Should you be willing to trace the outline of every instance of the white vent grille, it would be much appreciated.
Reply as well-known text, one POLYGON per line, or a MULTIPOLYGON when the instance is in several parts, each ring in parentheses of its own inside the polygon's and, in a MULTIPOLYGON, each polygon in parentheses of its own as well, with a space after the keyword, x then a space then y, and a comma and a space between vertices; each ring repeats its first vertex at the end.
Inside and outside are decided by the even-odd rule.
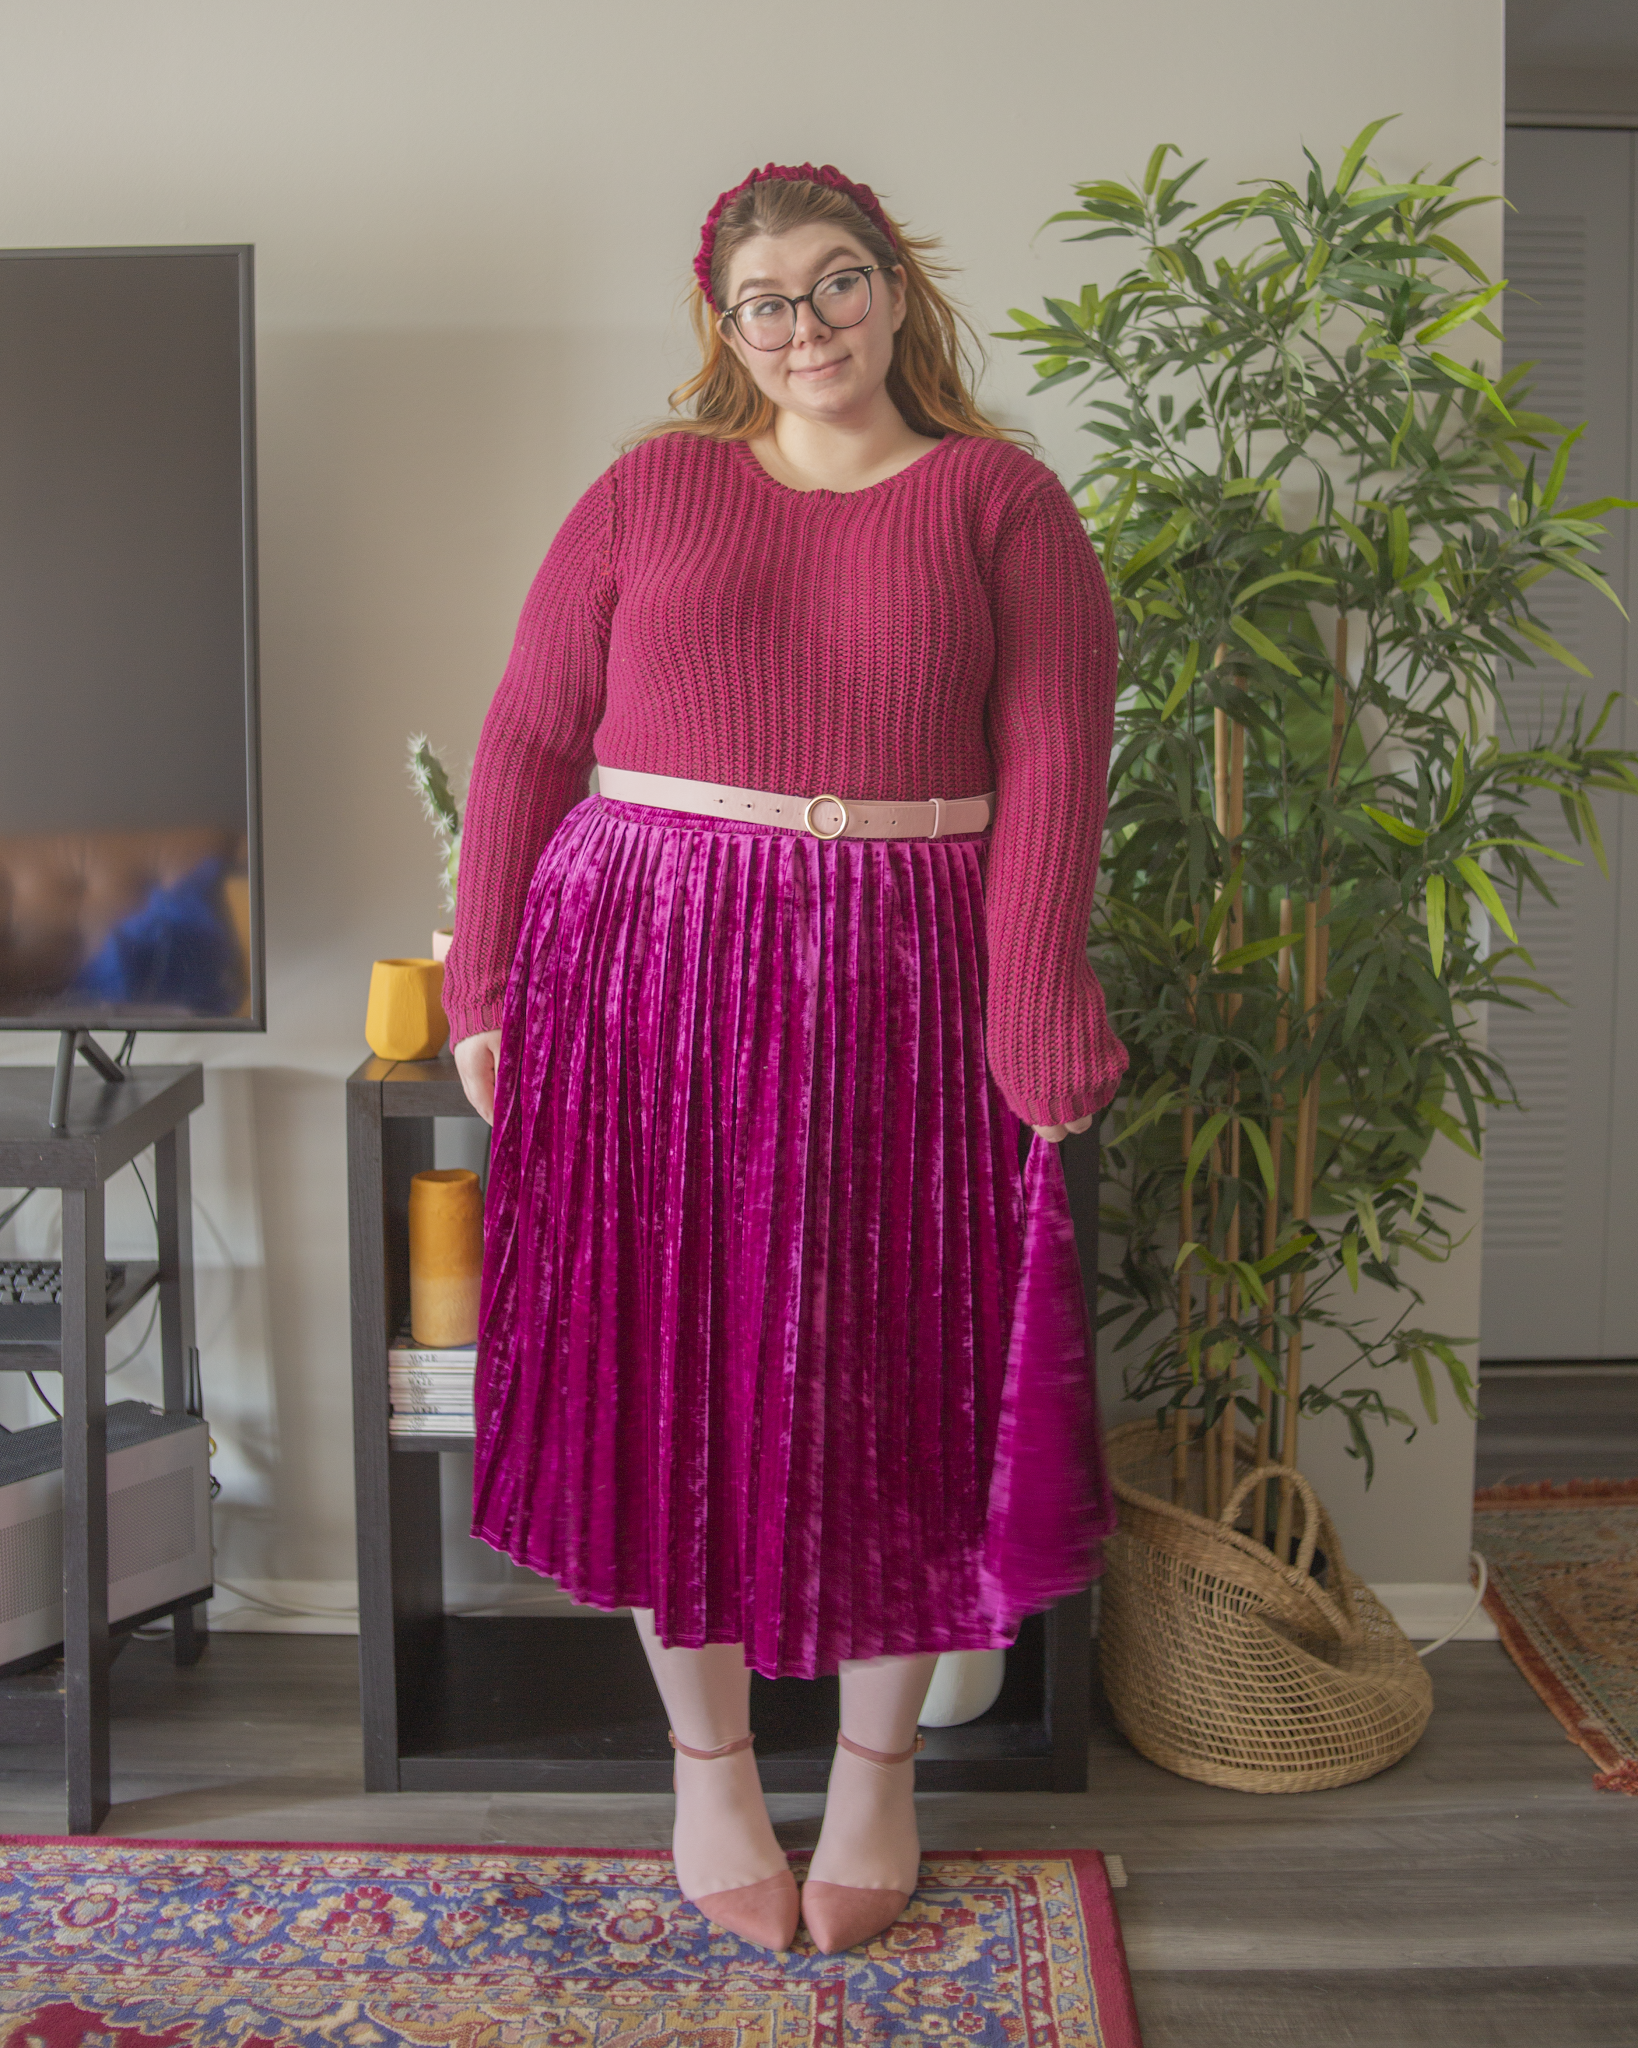
POLYGON ((119 1562, 121 1582, 186 1557, 194 1549, 196 1537, 194 1472, 186 1466, 109 1494, 109 1556, 119 1562))
POLYGON ((63 1518, 60 1506, 32 1518, 0 1529, 0 1627, 61 1604, 62 1594, 62 1562, 63 1518))

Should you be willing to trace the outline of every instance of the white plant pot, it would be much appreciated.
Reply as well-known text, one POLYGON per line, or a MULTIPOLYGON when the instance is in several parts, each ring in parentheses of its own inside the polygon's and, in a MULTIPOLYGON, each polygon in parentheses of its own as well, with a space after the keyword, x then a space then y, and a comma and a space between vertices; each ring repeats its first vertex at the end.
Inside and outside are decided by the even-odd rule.
POLYGON ((430 956, 434 961, 441 962, 446 960, 452 943, 453 933, 449 928, 432 931, 430 956))
POLYGON ((1005 1650, 997 1650, 945 1653, 939 1656, 918 1722, 924 1727, 945 1727, 963 1724, 979 1717, 993 1705, 1000 1692, 1005 1674, 1005 1650))

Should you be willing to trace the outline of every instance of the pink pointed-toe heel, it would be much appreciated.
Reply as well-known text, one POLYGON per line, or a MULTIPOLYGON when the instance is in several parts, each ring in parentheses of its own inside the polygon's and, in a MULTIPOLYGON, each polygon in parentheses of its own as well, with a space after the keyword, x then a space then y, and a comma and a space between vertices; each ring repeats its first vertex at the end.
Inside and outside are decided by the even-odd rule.
MULTIPOLYGON (((690 1899, 684 1894, 685 1901, 709 1920, 746 1941, 773 1951, 786 1951, 794 1941, 800 1914, 800 1895, 789 1867, 763 1880, 690 1899)), ((670 1732, 668 1737, 675 1751, 697 1760, 713 1760, 738 1753, 754 1744, 754 1733, 712 1750, 690 1748, 670 1732)))
MULTIPOLYGON (((895 1889, 846 1886, 810 1878, 802 1887, 800 1897, 801 1918, 817 1948, 827 1955, 867 1943, 890 1927, 903 1913, 912 1894, 895 1889)), ((838 1733, 838 1745, 867 1761, 886 1767, 912 1760, 925 1746, 925 1738, 919 1735, 911 1748, 895 1754, 870 1749, 838 1733)))

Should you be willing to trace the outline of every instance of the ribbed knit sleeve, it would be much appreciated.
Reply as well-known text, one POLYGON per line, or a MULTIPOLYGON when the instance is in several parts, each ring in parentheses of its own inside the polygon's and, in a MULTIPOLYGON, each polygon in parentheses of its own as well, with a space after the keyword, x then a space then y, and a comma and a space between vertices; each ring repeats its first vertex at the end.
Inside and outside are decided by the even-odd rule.
POLYGON ((986 1045, 991 1072, 1012 1108, 1028 1124, 1066 1123, 1107 1105, 1126 1066, 1126 1053, 1107 1022, 1103 995, 1087 957, 1087 938, 1105 813, 1117 662, 1116 628, 1106 584, 1074 507, 1057 479, 1046 476, 1013 512, 999 538, 987 579, 996 638, 995 666, 987 706, 987 728, 996 770, 997 807, 985 884, 990 961, 986 1045))
POLYGON ((500 1026, 502 1005, 530 882, 543 848, 569 809, 585 795, 593 760, 593 735, 602 714, 610 631, 615 603, 616 470, 609 470, 585 493, 560 529, 528 593, 505 674, 485 720, 474 763, 462 829, 454 937, 446 969, 444 1001, 452 1042, 500 1026))

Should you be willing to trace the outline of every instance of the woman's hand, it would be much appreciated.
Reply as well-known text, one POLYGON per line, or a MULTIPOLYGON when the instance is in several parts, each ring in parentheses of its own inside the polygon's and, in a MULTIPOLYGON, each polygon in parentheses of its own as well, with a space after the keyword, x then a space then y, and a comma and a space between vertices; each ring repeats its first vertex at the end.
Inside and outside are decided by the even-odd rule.
POLYGON ((497 1057, 502 1034, 495 1030, 477 1033, 467 1037, 453 1048, 453 1058, 467 1099, 486 1123, 493 1124, 497 1057))
MULTIPOLYGON (((1093 1121, 1092 1115, 1088 1115, 1066 1125, 1062 1124, 1036 1125, 1032 1127, 1036 1134, 1054 1144, 1062 1142, 1067 1135, 1081 1133, 1089 1129, 1093 1121)), ((476 1041, 466 1041, 470 1044, 476 1041)))

